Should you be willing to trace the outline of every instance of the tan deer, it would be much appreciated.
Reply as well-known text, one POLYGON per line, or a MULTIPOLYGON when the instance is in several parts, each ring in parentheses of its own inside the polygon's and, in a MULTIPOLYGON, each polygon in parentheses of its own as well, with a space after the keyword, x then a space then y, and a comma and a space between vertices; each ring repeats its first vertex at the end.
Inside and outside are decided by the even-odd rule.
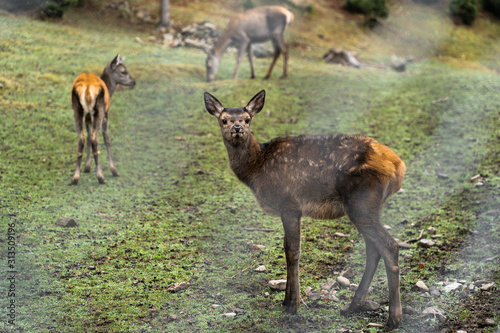
POLYGON ((218 69, 221 60, 228 47, 232 45, 238 49, 236 67, 232 79, 236 79, 241 60, 245 52, 247 52, 251 71, 251 78, 255 78, 255 74, 251 49, 251 44, 265 42, 271 39, 274 49, 274 57, 267 73, 264 79, 268 79, 280 54, 283 54, 284 66, 282 78, 287 77, 287 72, 288 52, 283 35, 288 24, 292 22, 294 17, 292 13, 283 7, 279 6, 265 6, 252 9, 234 16, 230 21, 215 45, 213 49, 204 49, 208 54, 206 62, 207 80, 209 82, 213 81, 218 69))
POLYGON ((109 124, 109 118, 110 100, 118 84, 134 87, 136 82, 128 72, 123 62, 125 58, 121 58, 118 54, 104 69, 100 78, 92 73, 82 73, 74 81, 71 93, 71 102, 74 113, 75 124, 78 137, 78 152, 76 166, 73 178, 70 184, 77 185, 80 178, 80 169, 85 141, 84 127, 86 127, 88 140, 87 145, 87 158, 84 171, 90 173, 91 163, 90 147, 91 146, 96 166, 96 172, 98 180, 100 184, 105 184, 105 179, 99 161, 98 138, 99 131, 102 129, 104 141, 107 151, 111 171, 113 176, 120 176, 113 161, 110 147, 109 124))
POLYGON ((349 135, 278 137, 261 145, 251 133, 250 128, 253 117, 263 109, 266 91, 262 90, 250 100, 245 108, 226 108, 213 96, 205 91, 204 98, 207 111, 218 119, 224 144, 228 153, 229 165, 237 177, 250 188, 264 212, 281 217, 284 230, 284 248, 287 266, 287 280, 284 304, 288 313, 296 313, 300 300, 299 277, 299 260, 301 252, 301 216, 307 216, 320 219, 335 219, 346 214, 362 235, 366 244, 366 266, 362 279, 349 307, 342 310, 343 314, 362 311, 369 287, 380 259, 384 260, 388 279, 389 295, 389 317, 387 323, 387 328, 397 328, 402 318, 399 285, 398 244, 381 224, 380 219, 383 204, 389 196, 400 189, 406 168, 404 163, 392 150, 369 137, 349 135))

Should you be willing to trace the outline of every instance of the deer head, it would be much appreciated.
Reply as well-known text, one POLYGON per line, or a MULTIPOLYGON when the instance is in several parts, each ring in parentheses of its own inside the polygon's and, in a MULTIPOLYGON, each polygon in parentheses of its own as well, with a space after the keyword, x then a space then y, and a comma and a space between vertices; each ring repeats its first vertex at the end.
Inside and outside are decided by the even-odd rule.
POLYGON ((123 63, 126 57, 120 57, 119 54, 108 64, 109 69, 108 74, 112 82, 116 84, 120 84, 125 86, 134 87, 136 82, 132 76, 128 73, 127 69, 123 63))
POLYGON ((252 98, 244 108, 224 108, 220 101, 212 95, 207 92, 204 95, 205 105, 208 112, 212 115, 217 118, 220 126, 224 142, 233 146, 237 146, 248 141, 251 136, 250 127, 252 118, 263 109, 265 98, 265 90, 262 90, 252 98))

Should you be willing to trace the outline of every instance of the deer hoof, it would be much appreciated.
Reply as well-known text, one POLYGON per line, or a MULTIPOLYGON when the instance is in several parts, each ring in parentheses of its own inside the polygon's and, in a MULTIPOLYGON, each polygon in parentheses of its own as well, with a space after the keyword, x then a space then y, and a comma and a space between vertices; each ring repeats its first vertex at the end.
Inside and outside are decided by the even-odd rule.
POLYGON ((75 179, 74 177, 70 183, 70 185, 78 185, 78 183, 79 179, 75 179))
POLYGON ((99 184, 106 184, 106 182, 104 178, 98 178, 99 184))
POLYGON ((91 169, 91 167, 89 166, 85 166, 84 171, 86 173, 90 173, 91 169))
POLYGON ((397 329, 399 327, 399 323, 401 323, 393 318, 389 317, 389 318, 386 324, 386 328, 390 330, 397 329))
POLYGON ((120 175, 118 171, 116 170, 111 170, 113 176, 115 177, 119 177, 120 175))

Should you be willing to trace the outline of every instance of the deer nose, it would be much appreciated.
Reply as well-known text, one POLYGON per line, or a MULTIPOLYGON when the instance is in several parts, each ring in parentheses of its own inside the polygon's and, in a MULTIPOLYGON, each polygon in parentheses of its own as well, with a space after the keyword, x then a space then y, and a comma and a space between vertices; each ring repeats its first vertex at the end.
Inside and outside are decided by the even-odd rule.
POLYGON ((234 127, 233 125, 233 130, 237 133, 238 133, 243 130, 242 126, 240 125, 235 125, 234 127))

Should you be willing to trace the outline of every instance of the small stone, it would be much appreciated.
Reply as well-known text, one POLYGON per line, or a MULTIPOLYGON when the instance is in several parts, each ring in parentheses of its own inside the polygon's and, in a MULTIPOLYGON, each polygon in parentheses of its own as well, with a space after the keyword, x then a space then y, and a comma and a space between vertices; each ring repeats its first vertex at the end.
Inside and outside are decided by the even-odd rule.
POLYGON ((367 326, 368 327, 383 328, 384 326, 383 324, 375 323, 368 323, 367 326))
POLYGON ((78 226, 74 219, 69 217, 62 217, 58 219, 55 224, 58 226, 65 227, 76 227, 78 226))
POLYGON ((422 290, 427 291, 429 291, 429 289, 423 281, 419 280, 416 284, 416 286, 422 290))
POLYGON ((341 285, 347 288, 350 286, 350 282, 349 279, 346 278, 342 276, 338 276, 337 278, 337 282, 341 285))
POLYGON ((167 291, 172 292, 177 292, 181 290, 186 289, 191 285, 189 282, 182 282, 180 283, 176 283, 168 288, 167 287, 167 291))
POLYGON ((411 247, 411 245, 405 242, 401 241, 399 241, 398 244, 400 249, 410 249, 411 247))
POLYGON ((221 314, 221 316, 228 317, 235 317, 236 315, 236 313, 234 312, 231 312, 227 313, 221 314))
POLYGON ((374 301, 369 300, 365 300, 364 304, 362 306, 363 310, 368 311, 375 311, 379 309, 380 308, 380 304, 374 301))
POLYGON ((467 331, 463 330, 458 330, 454 333, 467 333, 467 331))
POLYGON ((334 235, 334 236, 341 237, 349 237, 347 236, 349 235, 345 234, 339 232, 335 232, 334 235))
POLYGON ((219 307, 221 306, 218 304, 211 304, 210 307, 214 309, 218 308, 219 307))
POLYGON ((307 295, 309 300, 312 301, 316 301, 320 299, 321 299, 321 293, 318 291, 313 290, 307 295))
POLYGON ((449 179, 449 176, 447 174, 440 172, 436 171, 436 176, 437 174, 438 179, 449 179))
POLYGON ((444 291, 448 293, 449 292, 461 289, 463 288, 463 285, 457 282, 446 285, 443 289, 444 291))
POLYGON ((480 174, 478 174, 470 178, 471 183, 472 182, 480 180, 482 178, 480 174))
POLYGON ((430 292, 431 296, 437 297, 441 295, 441 294, 440 290, 436 287, 435 286, 431 286, 429 289, 429 294, 430 292))
POLYGON ((340 273, 340 277, 341 276, 348 278, 352 278, 354 275, 354 273, 351 267, 347 267, 340 273))
POLYGON ((431 226, 428 228, 428 233, 432 235, 436 234, 436 228, 435 228, 431 226))
POLYGON ((427 248, 429 248, 436 245, 437 244, 433 241, 428 239, 420 239, 418 242, 418 247, 427 248))
POLYGON ((256 244, 250 241, 251 242, 247 242, 246 244, 250 250, 255 251, 261 251, 265 249, 265 247, 264 245, 256 244))
POLYGON ((331 279, 332 278, 327 278, 326 282, 320 285, 321 290, 330 290, 333 286, 335 284, 335 280, 331 279))
POLYGON ((480 289, 484 291, 488 291, 494 286, 494 282, 490 282, 492 283, 487 283, 482 285, 480 288, 480 289))
POLYGON ((267 270, 265 266, 263 265, 259 266, 254 270, 257 272, 265 272, 267 270))
POLYGON ((490 318, 486 318, 484 322, 485 326, 496 326, 495 320, 490 318))
POLYGON ((353 284, 352 282, 349 286, 349 289, 354 292, 356 291, 359 285, 357 284, 353 284))
POLYGON ((286 286, 287 280, 285 279, 280 279, 278 280, 272 280, 268 282, 268 284, 270 287, 272 289, 281 291, 286 290, 286 286))
POLYGON ((446 320, 446 316, 444 314, 438 307, 434 306, 433 307, 429 307, 423 310, 422 314, 426 317, 430 317, 438 319, 439 321, 443 321, 446 320))
POLYGON ((330 292, 323 294, 323 299, 326 301, 340 302, 340 299, 336 296, 334 292, 330 292))

